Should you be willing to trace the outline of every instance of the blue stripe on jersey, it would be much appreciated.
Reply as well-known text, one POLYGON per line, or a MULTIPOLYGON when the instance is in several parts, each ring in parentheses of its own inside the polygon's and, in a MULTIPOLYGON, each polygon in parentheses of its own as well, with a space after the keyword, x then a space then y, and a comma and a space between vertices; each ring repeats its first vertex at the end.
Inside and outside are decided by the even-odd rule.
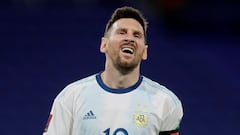
POLYGON ((102 80, 100 75, 101 73, 101 72, 97 74, 96 75, 96 79, 99 85, 106 91, 111 93, 120 94, 127 93, 134 90, 135 89, 140 85, 143 79, 143 77, 144 76, 140 75, 138 80, 134 85, 127 88, 121 89, 114 89, 109 87, 104 84, 102 80))

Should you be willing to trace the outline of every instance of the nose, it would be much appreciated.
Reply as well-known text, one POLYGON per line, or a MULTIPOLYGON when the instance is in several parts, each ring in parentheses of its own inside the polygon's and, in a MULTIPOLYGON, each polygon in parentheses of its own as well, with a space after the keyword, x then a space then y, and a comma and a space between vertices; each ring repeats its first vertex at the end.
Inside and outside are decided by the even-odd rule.
POLYGON ((135 42, 133 39, 125 39, 124 41, 127 43, 131 43, 131 44, 135 42))
POLYGON ((126 35, 125 33, 124 42, 130 44, 134 44, 135 42, 134 34, 130 32, 126 32, 128 33, 126 35))

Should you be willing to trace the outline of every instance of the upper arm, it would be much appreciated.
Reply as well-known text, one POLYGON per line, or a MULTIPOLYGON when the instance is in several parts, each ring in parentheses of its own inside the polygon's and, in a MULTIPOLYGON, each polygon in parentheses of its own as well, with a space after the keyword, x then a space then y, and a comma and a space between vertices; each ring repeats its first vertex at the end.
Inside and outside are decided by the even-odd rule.
POLYGON ((72 116, 70 112, 60 101, 56 100, 55 100, 52 107, 48 121, 46 125, 46 127, 44 131, 43 135, 63 135, 70 134, 71 130, 70 132, 72 121, 72 116))
POLYGON ((161 131, 159 134, 160 135, 179 135, 179 131, 180 125, 183 115, 183 109, 181 103, 180 103, 170 112, 169 113, 166 117, 162 122, 161 131))

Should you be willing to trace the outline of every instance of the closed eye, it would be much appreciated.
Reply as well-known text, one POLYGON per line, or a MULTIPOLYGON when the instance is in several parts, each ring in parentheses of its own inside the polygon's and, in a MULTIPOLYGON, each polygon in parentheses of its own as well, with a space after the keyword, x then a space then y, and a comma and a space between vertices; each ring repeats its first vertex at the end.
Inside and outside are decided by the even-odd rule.
POLYGON ((135 34, 134 37, 140 38, 140 35, 139 34, 135 34))
POLYGON ((117 32, 117 33, 122 35, 127 33, 128 32, 124 29, 119 29, 117 32))
POLYGON ((125 34, 127 32, 119 32, 119 34, 125 34))
POLYGON ((142 38, 142 34, 140 33, 134 33, 134 37, 138 38, 142 38))

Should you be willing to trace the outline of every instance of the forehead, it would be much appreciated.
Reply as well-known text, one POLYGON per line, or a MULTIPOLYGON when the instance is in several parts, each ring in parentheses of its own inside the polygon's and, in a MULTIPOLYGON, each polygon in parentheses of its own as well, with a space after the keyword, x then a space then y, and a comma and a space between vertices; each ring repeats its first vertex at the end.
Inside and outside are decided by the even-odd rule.
POLYGON ((124 29, 129 29, 134 31, 138 31, 142 33, 143 33, 143 29, 141 24, 136 20, 131 18, 123 18, 121 19, 120 19, 114 22, 112 26, 112 30, 115 31, 113 30, 124 29))

